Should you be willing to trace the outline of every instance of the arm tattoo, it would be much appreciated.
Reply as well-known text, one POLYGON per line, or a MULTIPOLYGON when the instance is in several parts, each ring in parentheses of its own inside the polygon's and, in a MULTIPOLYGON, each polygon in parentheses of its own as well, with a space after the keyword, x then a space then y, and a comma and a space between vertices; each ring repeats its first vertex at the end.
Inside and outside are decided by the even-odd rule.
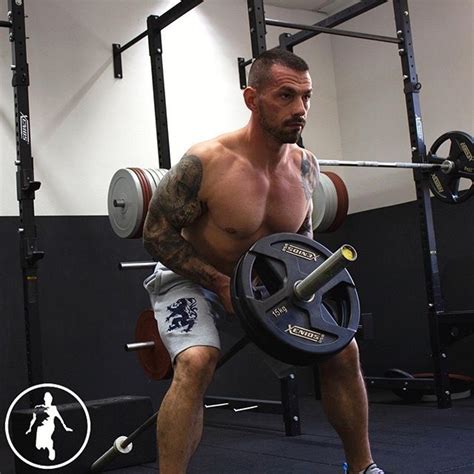
POLYGON ((301 176, 302 184, 306 199, 310 200, 313 192, 316 186, 319 179, 319 173, 318 166, 315 159, 308 151, 302 150, 303 154, 301 162, 301 176))
POLYGON ((203 261, 190 243, 181 236, 181 230, 196 221, 205 211, 205 205, 199 199, 198 195, 200 188, 203 174, 202 163, 198 157, 191 155, 185 155, 164 177, 161 181, 151 200, 143 231, 144 246, 151 256, 161 262, 170 269, 212 290, 215 288, 215 283, 222 275, 212 266, 203 261))
POLYGON ((181 160, 178 165, 171 169, 160 182, 156 194, 150 203, 152 208, 159 207, 173 227, 180 229, 189 225, 198 217, 201 215, 202 205, 198 198, 198 194, 200 189, 202 178, 202 164, 198 157, 191 155, 185 155, 181 160))
POLYGON ((309 202, 309 207, 305 218, 300 228, 297 233, 313 239, 312 218, 312 195, 315 188, 318 184, 319 178, 319 171, 317 163, 313 155, 303 149, 303 154, 301 164, 301 178, 303 190, 307 201, 309 202))

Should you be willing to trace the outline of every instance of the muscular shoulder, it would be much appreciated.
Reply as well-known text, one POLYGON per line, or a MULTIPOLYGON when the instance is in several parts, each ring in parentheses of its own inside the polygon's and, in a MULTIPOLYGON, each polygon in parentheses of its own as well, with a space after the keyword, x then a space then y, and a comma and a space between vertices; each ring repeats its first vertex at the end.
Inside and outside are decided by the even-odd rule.
POLYGON ((221 164, 231 153, 225 141, 221 137, 196 144, 189 148, 179 162, 171 168, 160 182, 152 203, 151 210, 160 208, 166 215, 167 219, 177 227, 184 227, 190 224, 201 215, 205 208, 207 183, 211 182, 215 179, 216 168, 223 168, 221 164))
POLYGON ((239 154, 232 134, 226 134, 205 142, 194 145, 187 151, 186 155, 197 157, 200 161, 202 169, 202 178, 200 192, 200 197, 205 201, 209 195, 224 175, 228 175, 239 160, 239 154))
POLYGON ((198 157, 204 167, 217 164, 216 161, 221 161, 233 155, 233 134, 229 133, 194 145, 186 152, 186 155, 192 155, 198 157))

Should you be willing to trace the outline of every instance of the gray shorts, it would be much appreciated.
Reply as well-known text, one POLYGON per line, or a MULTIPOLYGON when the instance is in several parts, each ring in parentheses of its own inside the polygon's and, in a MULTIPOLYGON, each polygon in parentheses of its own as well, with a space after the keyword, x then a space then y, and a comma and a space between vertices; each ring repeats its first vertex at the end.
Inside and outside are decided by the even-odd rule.
MULTIPOLYGON (((237 317, 227 314, 216 294, 172 271, 158 263, 153 274, 145 279, 144 286, 149 294, 160 336, 171 357, 173 364, 177 355, 188 348, 196 346, 207 346, 221 349, 219 331, 234 334, 242 331, 237 317)), ((284 377, 295 369, 291 366, 279 361, 261 351, 252 345, 251 350, 258 352, 260 357, 267 363, 277 376, 284 377)))
POLYGON ((215 294, 210 291, 175 273, 158 263, 153 274, 144 281, 144 286, 149 293, 151 302, 161 339, 168 351, 173 362, 178 354, 189 347, 198 346, 209 346, 221 349, 220 339, 216 325, 219 319, 229 318, 223 307, 215 294))

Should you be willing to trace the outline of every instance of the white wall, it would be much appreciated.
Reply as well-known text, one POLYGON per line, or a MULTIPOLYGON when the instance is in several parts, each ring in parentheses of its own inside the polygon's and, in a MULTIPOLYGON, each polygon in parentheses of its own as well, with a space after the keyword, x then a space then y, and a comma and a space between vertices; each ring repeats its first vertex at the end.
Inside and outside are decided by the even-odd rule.
MULTIPOLYGON (((362 40, 332 37, 343 158, 347 160, 412 161, 400 61, 397 51, 397 45, 377 43, 362 40)), ((472 133, 474 126, 474 113, 473 16, 474 0, 410 0, 409 7, 417 71, 422 87, 420 97, 425 139, 428 149, 438 136, 450 130, 461 130, 472 133)), ((337 168, 337 172, 344 178, 350 194, 350 213, 415 200, 415 188, 411 171, 361 168, 337 168)), ((396 32, 391 1, 343 25, 344 29, 394 36, 396 32)))
MULTIPOLYGON (((157 167, 158 162, 150 66, 147 39, 143 40, 123 54, 123 80, 113 79, 111 52, 112 42, 125 43, 146 29, 146 17, 151 14, 162 14, 178 2, 174 1, 143 0, 131 2, 127 0, 27 0, 28 59, 31 79, 30 100, 32 143, 36 177, 43 184, 35 200, 36 215, 102 215, 107 213, 107 193, 110 179, 117 169, 130 166, 157 167)), ((249 115, 243 103, 238 79, 237 56, 251 57, 246 0, 207 0, 163 31, 164 66, 172 163, 176 162, 191 144, 245 125, 249 115)), ((315 102, 316 112, 308 125, 307 144, 340 151, 335 85, 329 38, 314 45, 306 44, 297 50, 313 65, 319 92, 315 102)), ((14 160, 15 156, 13 98, 10 67, 11 55, 8 30, 0 31, 0 215, 17 215, 14 160)), ((321 17, 314 13, 267 7, 267 15, 285 20, 317 22, 321 17)), ((269 48, 277 43, 279 29, 271 28, 267 38, 269 48)), ((0 18, 6 18, 6 10, 0 9, 0 18)))

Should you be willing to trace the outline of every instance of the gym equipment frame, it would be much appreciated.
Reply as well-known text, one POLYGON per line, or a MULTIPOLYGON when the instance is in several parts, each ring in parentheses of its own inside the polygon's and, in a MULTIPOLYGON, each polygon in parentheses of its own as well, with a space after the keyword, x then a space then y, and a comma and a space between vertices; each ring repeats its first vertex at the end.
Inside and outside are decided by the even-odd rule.
POLYGON ((123 46, 114 42, 112 46, 114 71, 114 77, 118 79, 123 79, 121 54, 142 39, 148 36, 148 42, 151 65, 154 100, 158 151, 160 168, 170 169, 171 164, 167 115, 162 56, 163 52, 161 30, 172 23, 191 10, 203 2, 203 0, 181 0, 179 3, 160 16, 152 15, 147 18, 147 30, 143 32, 123 46))
MULTIPOLYGON (((387 0, 363 0, 311 26, 279 22, 265 18, 263 0, 247 0, 253 59, 266 50, 266 26, 283 26, 302 30, 295 34, 284 33, 279 36, 279 46, 290 51, 299 44, 321 33, 334 34, 397 44, 402 68, 402 74, 411 144, 412 160, 414 166, 427 164, 426 146, 424 140, 422 119, 419 94, 421 88, 416 71, 410 16, 407 0, 392 0, 397 39, 341 30, 330 30, 338 25, 387 2, 387 0)), ((430 195, 429 174, 422 171, 422 166, 413 169, 417 199, 424 260, 424 272, 428 305, 427 313, 430 335, 430 341, 434 371, 434 384, 424 379, 397 379, 382 377, 366 377, 366 381, 369 386, 375 387, 404 389, 408 386, 424 388, 428 385, 435 390, 438 408, 448 408, 452 406, 450 383, 448 375, 448 347, 451 329, 454 325, 472 328, 474 324, 474 310, 446 312, 441 288, 434 223, 430 195)), ((245 87, 245 67, 253 61, 238 57, 239 76, 241 88, 245 87)))
POLYGON ((43 359, 40 318, 38 299, 38 261, 44 257, 44 251, 38 250, 36 223, 34 207, 35 193, 42 184, 34 179, 33 158, 31 154, 31 130, 28 88, 30 84, 29 69, 27 59, 24 4, 24 0, 8 0, 8 21, 0 21, 0 27, 6 27, 10 29, 9 39, 12 44, 12 83, 14 94, 16 140, 17 198, 19 202, 19 224, 18 233, 20 241, 20 255, 22 271, 23 294, 26 340, 26 349, 28 382, 30 386, 38 384, 43 382, 43 359))

